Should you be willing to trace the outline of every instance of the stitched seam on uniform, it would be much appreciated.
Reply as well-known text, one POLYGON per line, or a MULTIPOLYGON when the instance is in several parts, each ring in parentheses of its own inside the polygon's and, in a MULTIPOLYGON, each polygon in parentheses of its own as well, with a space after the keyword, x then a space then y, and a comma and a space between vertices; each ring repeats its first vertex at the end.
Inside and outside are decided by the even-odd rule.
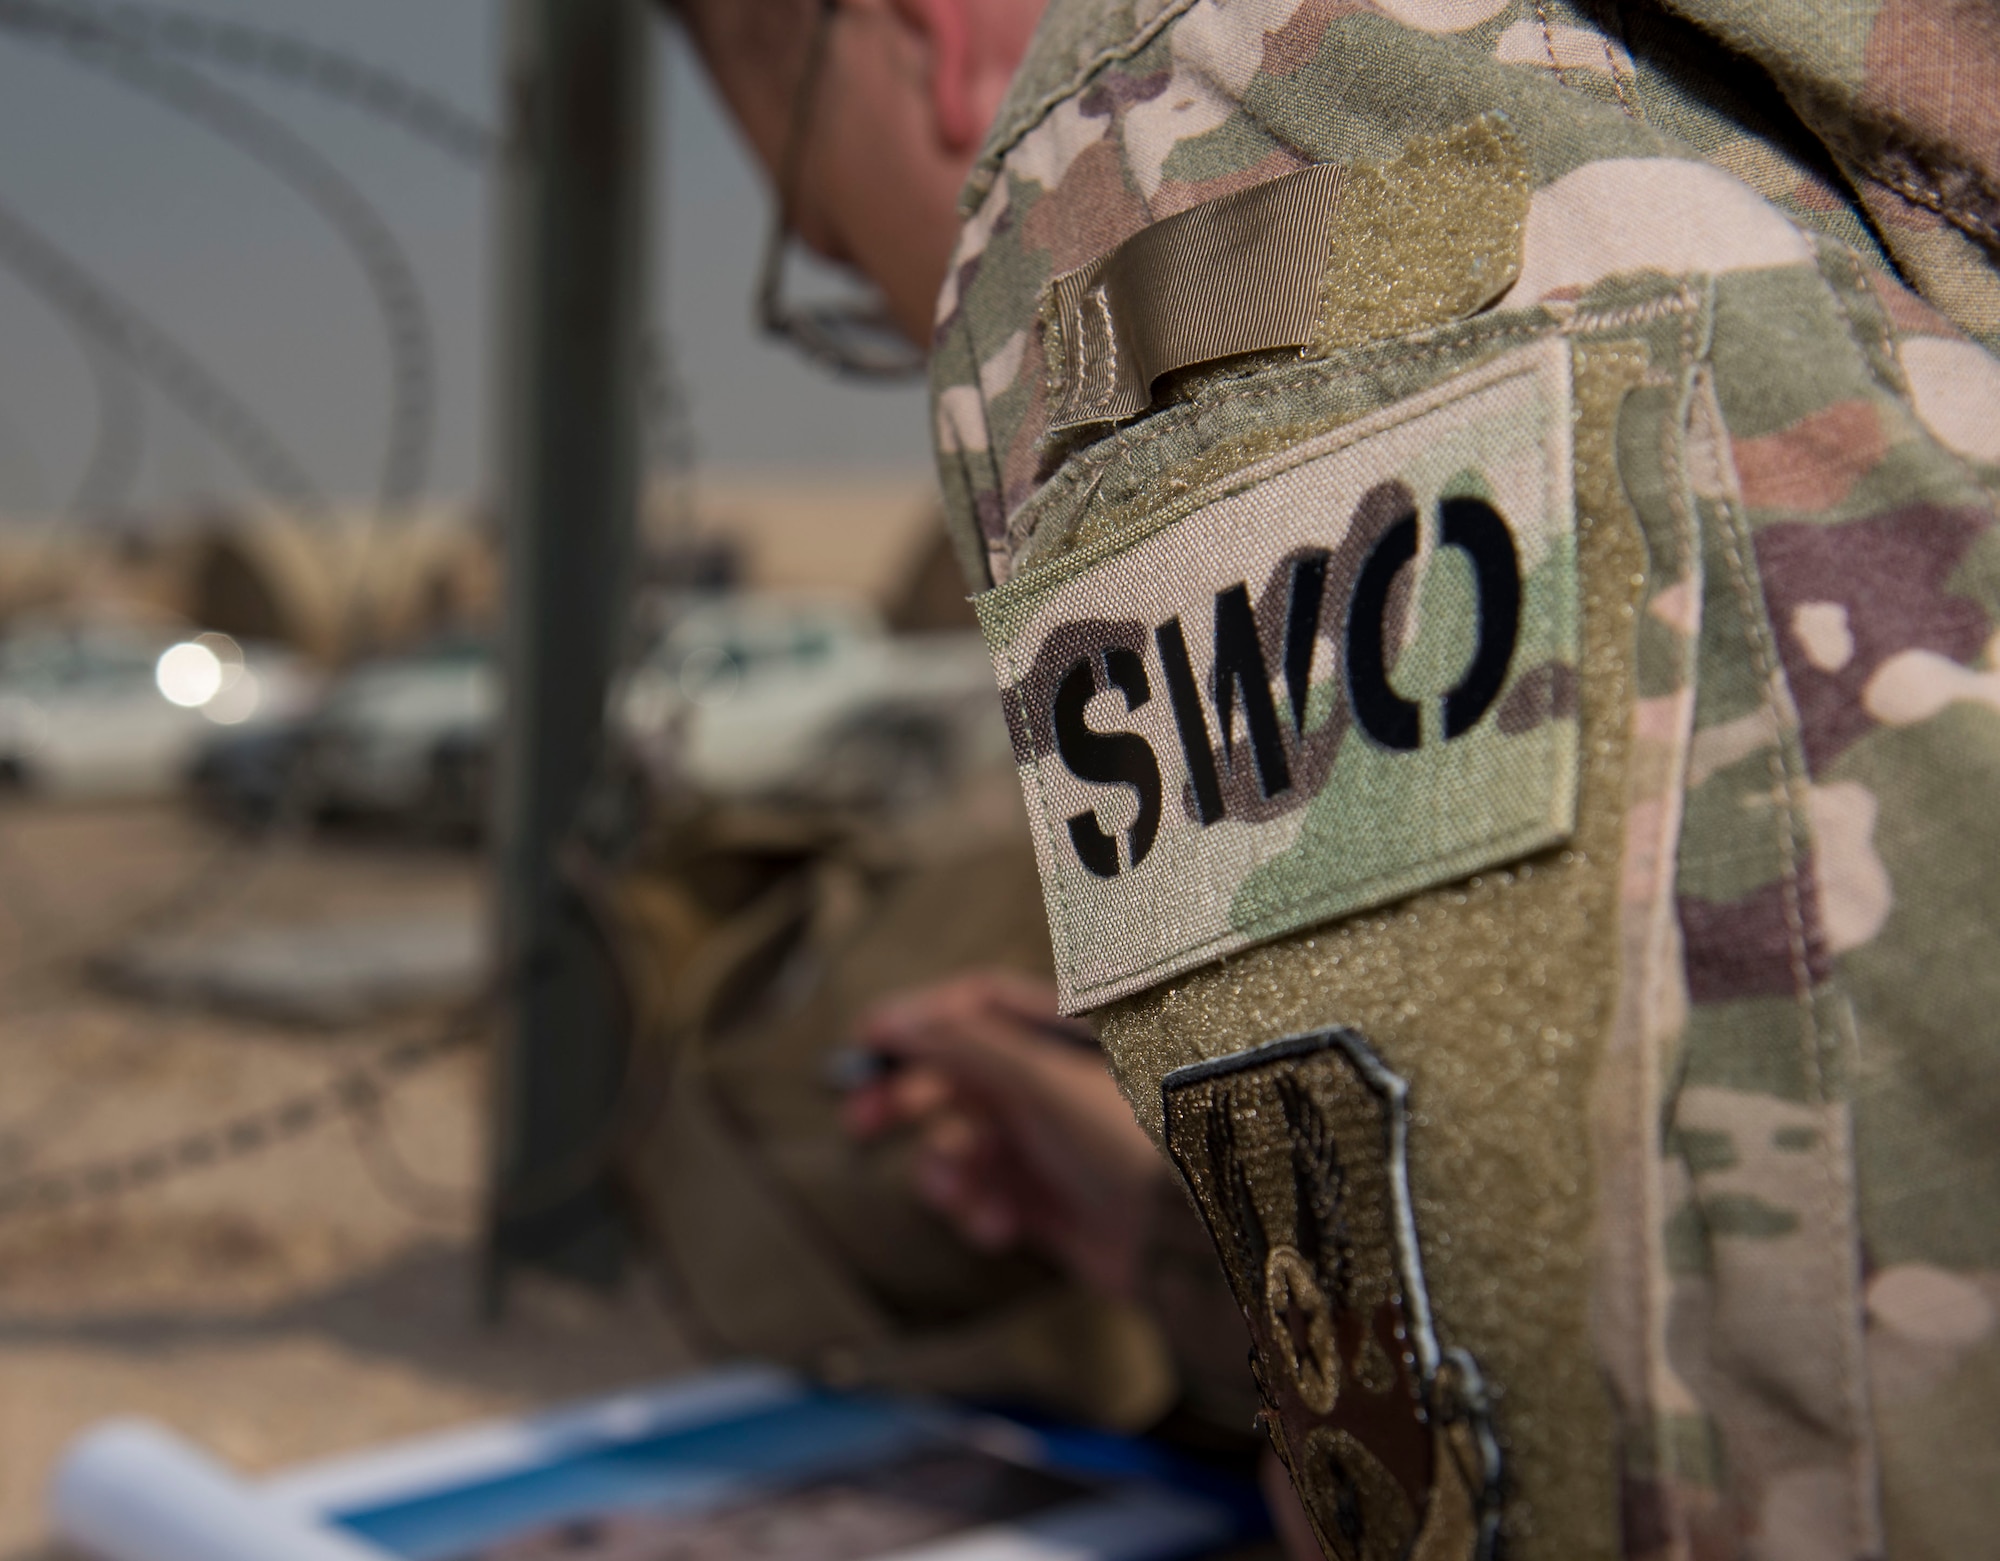
MULTIPOLYGON (((1700 359, 1699 321, 1695 312, 1685 313, 1680 324, 1678 373, 1671 381, 1680 391, 1679 415, 1670 422, 1663 422, 1660 432, 1662 466, 1674 475, 1667 489, 1669 503, 1680 518, 1679 525, 1691 549, 1699 549, 1702 530, 1699 512, 1694 502, 1689 453, 1691 398, 1700 359)), ((1669 1385, 1677 1380, 1670 1330, 1674 1299, 1671 1272, 1657 1298, 1660 1379, 1669 1385)), ((1669 1520, 1678 1545, 1671 1553, 1676 1561, 1684 1561, 1693 1551, 1693 1528, 1685 1499, 1669 1503, 1669 1520)), ((1667 1122, 1666 1110, 1678 1117, 1681 1082, 1678 1078, 1670 1089, 1662 1087, 1662 1128, 1667 1122)), ((1690 1174, 1689 1188, 1692 1211, 1704 1226, 1704 1239, 1713 1240, 1683 1153, 1683 1169, 1690 1174)), ((1698 681, 1694 693, 1698 708, 1689 719, 1698 721, 1699 629, 1689 675, 1698 681)), ((1670 1154, 1664 1130, 1659 1143, 1661 1162, 1670 1154)), ((1678 894, 1678 839, 1672 869, 1678 894)), ((1678 1479, 1684 1472, 1676 1457, 1670 1471, 1678 1479)), ((1690 570, 1698 568, 1699 552, 1690 553, 1690 570)), ((1712 1416, 1712 1406, 1703 1403, 1703 1412, 1712 1416)), ((1660 1258, 1664 1269, 1666 1261, 1663 1241, 1660 1258)), ((1674 782, 1684 784, 1685 770, 1674 782)), ((1672 1441, 1662 1438, 1663 1445, 1673 1447, 1672 1441)), ((1663 1185, 1661 1207, 1667 1202, 1663 1185)), ((1712 282, 1708 284, 1712 312, 1712 282)))
POLYGON ((1862 351, 1877 385, 1899 399, 1908 400, 1910 393, 1898 353, 1896 335, 1885 310, 1875 298, 1860 256, 1846 247, 1822 241, 1817 250, 1818 268, 1839 306, 1850 336, 1862 351))
MULTIPOLYGON (((1801 1037, 1817 1106, 1825 1110, 1829 1104, 1823 1061, 1825 1043, 1814 999, 1800 871, 1799 809, 1804 805, 1801 778, 1795 774, 1791 750, 1783 735, 1784 714, 1777 697, 1779 675, 1761 629, 1763 604, 1760 592, 1753 592, 1741 550, 1746 525, 1733 496, 1725 496, 1719 504, 1725 515, 1725 541, 1745 620, 1744 639, 1751 649, 1765 691, 1763 699, 1781 733, 1766 759, 1776 791, 1780 817, 1781 887, 1794 985, 1800 1011, 1801 1037)), ((1852 1234, 1838 1194, 1839 1180, 1831 1160, 1839 1147, 1829 1141, 1817 1157, 1829 1231, 1851 1243, 1852 1234)), ((1845 1327, 1836 1326, 1842 1395, 1851 1410, 1856 1398, 1856 1375, 1845 1327)), ((1864 1529, 1857 1481, 1849 1481, 1848 1504, 1853 1537, 1858 1540, 1864 1529)), ((1844 1267, 1836 1254, 1836 1268, 1844 1267)))
POLYGON ((1568 84, 1564 70, 1559 61, 1554 44, 1547 6, 1544 0, 1535 0, 1535 9, 1545 46, 1545 50, 1557 84, 1566 88, 1568 84))
POLYGON ((1907 199, 1932 211, 1953 224, 1981 238, 1988 244, 2000 243, 2000 227, 1979 213, 1948 201, 1939 193, 1879 164, 1864 163, 1863 170, 1865 175, 1907 199))
POLYGON ((1047 405, 1053 407, 1058 403, 1067 374, 1067 365, 1072 346, 1061 309, 1057 305, 1053 287, 1043 289, 1034 314, 1042 351, 1041 384, 1047 405))
MULTIPOLYGON (((1043 882, 1052 883, 1063 936, 1063 945, 1057 950, 1065 975, 1075 978, 1075 942, 1071 926, 1069 909, 1060 875, 1044 873, 1043 882)), ((1030 718, 1025 695, 1025 677, 1017 652, 1009 651, 1007 658, 1007 669, 1013 694, 1015 727, 1026 734, 1030 729, 1027 724, 1030 718)), ((1040 814, 1044 834, 1053 838, 1055 821, 1049 806, 1048 790, 1041 762, 1031 764, 1036 786, 1036 807, 1040 814)))
POLYGON ((985 457, 994 491, 1004 492, 1004 464, 991 417, 991 405, 983 390, 984 360, 975 331, 972 311, 966 309, 964 321, 965 340, 973 384, 982 387, 979 399, 982 421, 986 430, 986 444, 985 457))
POLYGON ((1606 36, 1603 40, 1603 47, 1607 65, 1617 97, 1621 107, 1629 119, 1639 123, 1640 118, 1631 99, 1628 94, 1624 75, 1620 69, 1610 38, 1606 36))
POLYGON ((1579 311, 1571 314, 1558 325, 1559 332, 1568 335, 1603 330, 1620 330, 1662 319, 1677 313, 1690 317, 1700 309, 1701 301, 1685 282, 1673 294, 1621 309, 1601 312, 1579 311))
POLYGON ((1311 147, 1295 141, 1283 132, 1276 123, 1247 99, 1234 104, 1237 111, 1243 115, 1255 129, 1267 137, 1273 144, 1299 158, 1307 165, 1322 162, 1327 159, 1311 147))
MULTIPOLYGON (((1794 991, 1800 1005, 1806 1056, 1817 1106, 1826 1104, 1818 1021, 1812 1005, 1812 980, 1800 892, 1797 810, 1802 802, 1787 747, 1781 738, 1768 748, 1767 763, 1779 818, 1779 848, 1789 961, 1794 991)), ((1745 619, 1743 636, 1759 678, 1760 698, 1781 734, 1786 716, 1777 697, 1779 675, 1761 629, 1762 601, 1752 587, 1743 551, 1744 522, 1733 496, 1724 493, 1715 502, 1725 518, 1723 539, 1733 581, 1745 619)))
POLYGON ((1075 71, 1063 84, 1035 101, 1014 118, 1007 131, 980 155, 959 198, 959 210, 964 213, 968 202, 983 198, 996 180, 1003 162, 1015 147, 1060 105, 1083 90, 1094 76, 1108 66, 1142 51, 1176 18, 1195 4, 1195 0, 1171 0, 1162 13, 1126 41, 1103 49, 1075 71))
MULTIPOLYGON (((1843 1243, 1837 1267, 1849 1301, 1848 1324, 1840 1329, 1843 1346, 1843 1384, 1855 1433, 1851 1502, 1858 1546, 1883 1547, 1879 1489, 1880 1476, 1862 1319, 1861 1239, 1858 1204, 1858 1169, 1854 1163, 1854 1120, 1851 1106, 1847 1106, 1843 1149, 1848 1159, 1845 1178, 1833 1163, 1831 1146, 1822 1158, 1832 1223, 1843 1243), (1877 1493, 1872 1506, 1867 1498, 1870 1491, 1877 1493)), ((1896 378, 1891 392, 1907 403, 1909 394, 1889 315, 1871 287, 1862 258, 1850 249, 1823 241, 1816 249, 1820 272, 1852 340, 1876 376, 1885 368, 1896 378), (1838 261, 1845 276, 1832 275, 1829 261, 1838 261)), ((1844 990, 1835 1021, 1836 1041, 1845 1041, 1847 1078, 1859 1077, 1859 1032, 1844 990)))
MULTIPOLYGON (((971 471, 972 453, 964 449, 961 439, 956 456, 962 472, 972 531, 978 542, 982 562, 990 585, 993 572, 991 559, 992 539, 987 537, 979 516, 976 497, 978 490, 971 471)), ((960 304, 958 328, 971 374, 971 384, 980 384, 980 363, 970 315, 960 304)), ((999 471, 993 450, 994 439, 988 401, 983 393, 978 398, 978 415, 985 433, 985 463, 997 488, 999 471)))
MULTIPOLYGON (((1843 1396, 1850 1416, 1852 1478, 1847 1482, 1854 1543, 1859 1549, 1881 1544, 1881 1517, 1868 1503, 1867 1492, 1876 1488, 1877 1469, 1861 1323, 1863 1305, 1853 1146, 1853 1114, 1847 1102, 1838 1102, 1846 1123, 1840 1144, 1828 1142, 1818 1155, 1828 1226, 1838 1244, 1834 1258, 1837 1279, 1847 1304, 1837 1327, 1843 1396)), ((1858 1034, 1852 1030, 1852 1009, 1833 972, 1828 981, 1840 1001, 1830 1026, 1820 1026, 1817 1006, 1806 996, 1816 1081, 1824 1095, 1823 1060, 1827 1046, 1848 1042, 1848 1078, 1858 1077, 1858 1034), (1843 1031, 1841 1014, 1850 1028, 1843 1031)), ((1793 778, 1794 795, 1787 796, 1786 823, 1795 853, 1799 848, 1799 827, 1812 780, 1782 737, 1773 754, 1793 778)), ((1827 246, 1820 246, 1817 268, 1855 348, 1874 366, 1863 325, 1842 293, 1841 279, 1829 273, 1827 246)), ((1859 257, 1843 247, 1832 252, 1847 261, 1848 284, 1855 299, 1875 303, 1859 257)), ((1746 634, 1759 624, 1769 633, 1760 576, 1755 592, 1754 611, 1746 605, 1746 634)), ((1771 647, 1773 704, 1781 687, 1789 704, 1790 693, 1771 647)), ((1818 918, 1817 905, 1801 898, 1797 907, 1803 936, 1806 917, 1818 918)), ((1890 335, 1886 313, 1876 306, 1880 329, 1870 334, 1879 339, 1890 335)), ((1728 507, 1744 535, 1749 535, 1732 493, 1728 507)), ((1887 358, 1900 371, 1900 360, 1890 351, 1887 358)))
MULTIPOLYGON (((1835 1269, 1844 1299, 1838 1326, 1842 1385, 1853 1441, 1850 1457, 1849 1508, 1858 1553, 1878 1554, 1883 1546, 1878 1496, 1872 1505, 1868 1495, 1879 1490, 1879 1458, 1874 1437, 1863 1328, 1864 1302, 1860 1270, 1861 1256, 1857 1209, 1858 1187, 1853 1165, 1855 1127, 1851 1107, 1842 1103, 1843 1127, 1839 1145, 1829 1144, 1820 1156, 1830 1224, 1836 1236, 1835 1269), (1845 1155, 1847 1176, 1835 1156, 1845 1155)), ((1842 991, 1838 1009, 1852 1023, 1851 1005, 1842 991)))
MULTIPOLYGON (((1530 322, 1513 322, 1451 341, 1420 348, 1401 348, 1393 343, 1374 344, 1335 366, 1286 378, 1284 383, 1241 392, 1220 392, 1212 398, 1153 414, 1146 428, 1125 438, 1124 431, 1107 437, 1102 454, 1095 450, 1075 456, 1030 499, 1044 498, 1060 481, 1066 494, 1075 491, 1087 473, 1098 473, 1160 440, 1220 403, 1242 404, 1320 387, 1387 360, 1396 366, 1515 340, 1530 340, 1555 328, 1546 319, 1530 322)), ((1032 512, 1026 502, 1009 517, 1007 538, 1010 549, 1017 550, 1033 539, 1035 531, 1018 523, 1032 512)))
POLYGON ((976 492, 965 451, 953 451, 950 458, 957 471, 959 488, 964 496, 966 516, 980 568, 986 577, 985 583, 988 587, 993 583, 989 541, 980 525, 975 496, 976 492))
MULTIPOLYGON (((982 452, 986 465, 986 472, 996 487, 1000 486, 1000 459, 994 447, 994 421, 992 417, 992 402, 987 402, 985 393, 980 391, 980 426, 986 430, 986 447, 982 452)), ((980 344, 972 332, 972 315, 969 310, 960 310, 961 317, 958 327, 966 343, 966 368, 972 369, 972 384, 980 383, 980 344)), ((970 462, 971 450, 963 450, 964 458, 970 462)), ((978 516, 974 516, 974 526, 978 526, 978 516)))
MULTIPOLYGON (((947 510, 954 508, 951 475, 956 472, 956 486, 962 497, 964 523, 978 555, 981 569, 987 577, 986 584, 991 585, 990 540, 985 534, 979 518, 975 484, 966 452, 961 448, 941 455, 939 477, 947 510)), ((939 418, 940 412, 935 402, 932 414, 934 421, 939 418)))
MULTIPOLYGON (((1752 583, 1742 550, 1748 526, 1733 492, 1725 492, 1717 501, 1724 520, 1725 549, 1744 620, 1743 636, 1762 685, 1762 699, 1780 733, 1767 758, 1780 816, 1779 839, 1782 898, 1786 921, 1793 981, 1800 1011, 1801 1036, 1816 1106, 1826 1110, 1829 1104, 1822 1061, 1824 1042, 1814 999, 1800 881, 1799 813, 1805 801, 1785 731, 1785 711, 1780 707, 1779 690, 1784 687, 1767 637, 1762 596, 1752 583)), ((1827 1141, 1817 1158, 1829 1232, 1852 1250, 1854 1232, 1839 1194, 1840 1179, 1831 1160, 1845 1145, 1827 1141)), ((1850 1328, 1837 1322, 1835 1346, 1843 1400, 1852 1416, 1861 1401, 1850 1328)), ((1859 1545, 1870 1528, 1862 1506, 1860 1468, 1853 1468, 1846 1488, 1850 1540, 1859 1545)), ((1850 1266, 1835 1253, 1835 1266, 1844 1300, 1853 1299, 1850 1266)), ((1864 1454, 1859 1421, 1847 1428, 1854 1444, 1850 1458, 1857 1463, 1864 1454)), ((1730 461, 1733 487, 1733 452, 1726 449, 1720 453, 1730 461)))
POLYGON ((1909 134, 1905 125, 1879 124, 1873 136, 1856 133, 1853 127, 1839 122, 1845 115, 1822 116, 1822 132, 1866 177, 1934 212, 1988 246, 2000 244, 2000 222, 1993 216, 1994 194, 1988 175, 1923 136, 1909 134), (1977 186, 1978 205, 1949 198, 1943 189, 1944 175, 1977 186), (1919 182, 1897 167, 1899 161, 1929 182, 1919 182))
POLYGON ((1111 313, 1109 298, 1100 287, 1093 294, 1096 309, 1100 318, 1106 339, 1103 361, 1103 371, 1107 385, 1115 389, 1117 383, 1120 359, 1117 327, 1111 313))
MULTIPOLYGON (((1677 418, 1662 424, 1662 463, 1671 465, 1674 477, 1666 492, 1686 570, 1691 579, 1701 574, 1700 523, 1691 495, 1684 420, 1677 418)), ((1647 1283, 1648 1344, 1655 1352, 1648 1388, 1673 1382, 1676 1376, 1669 1334, 1673 1295, 1663 1238, 1658 1249, 1662 1282, 1658 1289, 1647 1283)), ((1692 1526, 1684 1499, 1666 1503, 1673 1561, 1684 1561, 1693 1551, 1692 1526)), ((1692 308, 1683 315, 1679 337, 1680 355, 1674 383, 1690 383, 1698 352, 1696 315, 1692 308)), ((1658 1055, 1647 1057, 1648 1078, 1655 1090, 1647 1128, 1659 1132, 1668 1099, 1658 1055)), ((1698 627, 1688 652, 1690 748, 1697 704, 1700 632, 1698 627)), ((1673 877, 1668 906, 1678 892, 1678 850, 1685 819, 1684 797, 1672 853, 1663 857, 1663 870, 1673 877)), ((1667 1203, 1663 1181, 1655 1183, 1657 1197, 1651 1212, 1656 1216, 1649 1238, 1665 1230, 1659 1219, 1667 1203)), ((1665 1151, 1664 1132, 1658 1141, 1660 1153, 1651 1168, 1659 1176, 1665 1151)), ((1677 790, 1684 782, 1685 771, 1669 780, 1677 790)), ((1691 305, 1699 302, 1684 286, 1683 296, 1691 305)), ((1664 1412, 1660 1405, 1648 1404, 1656 1414, 1664 1412)))

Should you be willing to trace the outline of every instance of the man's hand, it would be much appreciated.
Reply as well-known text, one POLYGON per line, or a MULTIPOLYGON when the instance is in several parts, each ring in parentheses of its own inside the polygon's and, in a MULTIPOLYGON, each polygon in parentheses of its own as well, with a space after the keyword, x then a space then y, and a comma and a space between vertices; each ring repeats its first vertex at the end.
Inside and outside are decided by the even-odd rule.
MULTIPOLYGON (((901 996, 864 1015, 857 1036, 864 1048, 901 1065, 849 1096, 847 1125, 864 1137, 907 1126, 919 1135, 919 1194, 975 1244, 989 1249, 1032 1244, 1099 1291, 1130 1299, 1138 1285, 1142 1252, 1162 1207, 1182 1208, 1178 1193, 1162 1195, 1171 1175, 1079 1024, 1059 1017, 1052 989, 1012 974, 982 971, 901 996)), ((1320 1561, 1320 1547, 1281 1465, 1267 1449, 1259 1479, 1290 1561, 1320 1561)), ((1204 1329, 1204 1355, 1225 1336, 1238 1373, 1246 1341, 1225 1288, 1223 1333, 1204 1329)))
POLYGON ((917 1191, 973 1244, 993 1251, 1025 1243, 1044 1252, 1100 1292, 1130 1298, 1137 1280, 1141 1250, 1167 1168, 1122 1096, 1086 1028, 1059 1015, 1051 988, 1013 974, 982 971, 901 996, 872 1010, 858 1026, 861 1046, 901 1066, 852 1093, 845 1112, 849 1129, 864 1138, 905 1126, 918 1133, 917 1191))

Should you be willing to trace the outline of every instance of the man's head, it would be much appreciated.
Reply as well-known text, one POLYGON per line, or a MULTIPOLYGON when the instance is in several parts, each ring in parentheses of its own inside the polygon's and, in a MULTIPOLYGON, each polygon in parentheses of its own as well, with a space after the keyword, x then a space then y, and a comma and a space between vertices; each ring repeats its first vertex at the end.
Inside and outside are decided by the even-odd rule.
MULTIPOLYGON (((812 248, 863 273, 880 287, 898 324, 916 342, 928 341, 932 310, 957 232, 956 195, 1039 19, 1045 0, 839 0, 815 91, 791 216, 800 235, 812 248)), ((686 25, 715 82, 762 165, 776 177, 804 86, 811 38, 822 0, 668 0, 686 25)))

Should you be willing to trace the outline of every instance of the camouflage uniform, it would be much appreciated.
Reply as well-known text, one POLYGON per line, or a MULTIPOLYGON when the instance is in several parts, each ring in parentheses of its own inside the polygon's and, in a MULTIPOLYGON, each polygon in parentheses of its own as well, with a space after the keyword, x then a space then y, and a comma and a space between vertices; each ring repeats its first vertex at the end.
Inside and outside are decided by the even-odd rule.
POLYGON ((1067 1004, 1096 1009, 1127 1094, 1186 1175, 1251 1325, 1270 1428, 1332 1556, 1965 1557, 2000 1544, 2000 829, 2000 359, 2000 16, 1983 0, 1055 0, 966 192, 967 226, 939 307, 933 409, 951 517, 1007 696, 1067 1004), (1318 273, 1302 329, 1259 289, 1304 253, 1318 273))

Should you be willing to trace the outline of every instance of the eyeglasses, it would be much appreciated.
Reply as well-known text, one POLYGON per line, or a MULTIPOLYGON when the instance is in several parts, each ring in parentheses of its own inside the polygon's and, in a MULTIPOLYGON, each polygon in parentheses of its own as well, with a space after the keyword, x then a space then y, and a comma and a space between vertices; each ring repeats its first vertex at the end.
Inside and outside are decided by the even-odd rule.
POLYGON ((882 299, 796 303, 783 297, 786 255, 793 237, 792 224, 814 107, 822 81, 839 0, 820 0, 779 170, 777 205, 760 269, 755 315, 765 334, 786 340, 810 359, 840 376, 874 380, 908 379, 923 374, 925 354, 899 331, 882 299))

